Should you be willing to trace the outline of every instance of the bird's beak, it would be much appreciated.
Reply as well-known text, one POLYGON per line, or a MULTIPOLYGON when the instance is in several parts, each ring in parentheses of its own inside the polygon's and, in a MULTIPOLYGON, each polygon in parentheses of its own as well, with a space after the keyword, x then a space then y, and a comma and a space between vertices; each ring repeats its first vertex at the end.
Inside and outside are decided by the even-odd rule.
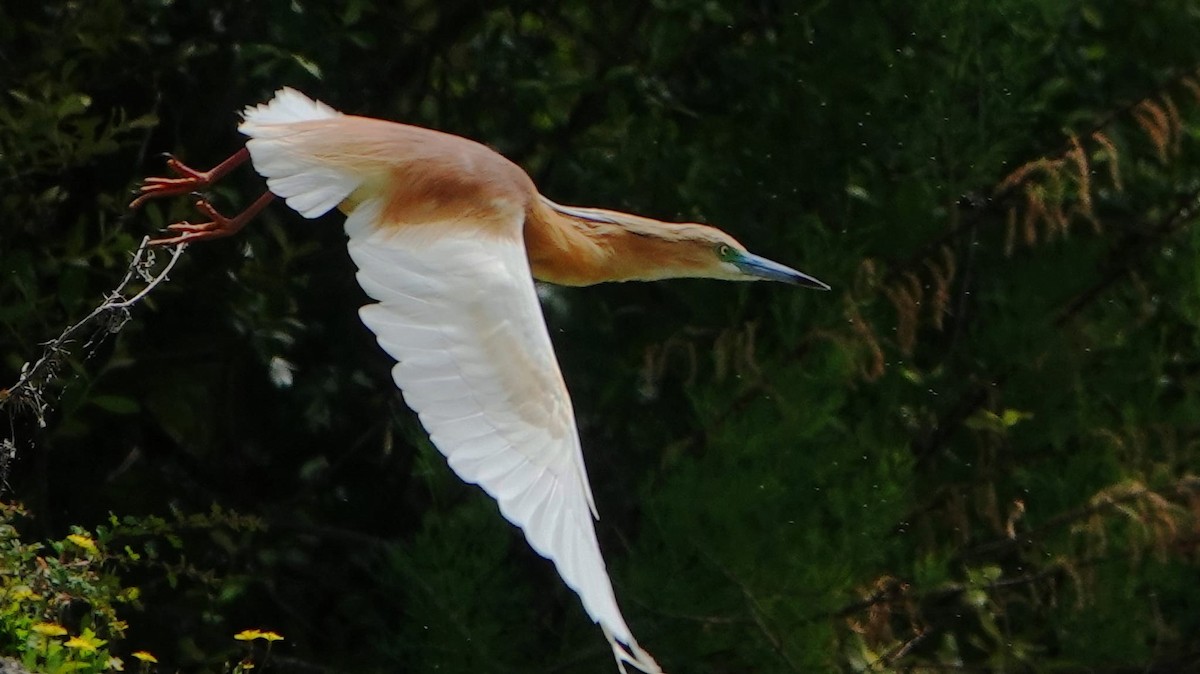
POLYGON ((742 272, 756 279, 776 281, 823 290, 830 290, 830 286, 815 278, 806 274, 762 257, 744 251, 740 257, 732 261, 742 272))

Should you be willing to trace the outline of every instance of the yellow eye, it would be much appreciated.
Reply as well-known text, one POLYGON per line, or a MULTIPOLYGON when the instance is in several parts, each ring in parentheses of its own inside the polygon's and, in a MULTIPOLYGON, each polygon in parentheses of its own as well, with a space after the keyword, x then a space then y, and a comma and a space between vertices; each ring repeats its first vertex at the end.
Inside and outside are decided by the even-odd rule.
POLYGON ((724 260, 729 258, 731 254, 731 249, 728 245, 722 244, 718 246, 717 251, 719 257, 724 260))

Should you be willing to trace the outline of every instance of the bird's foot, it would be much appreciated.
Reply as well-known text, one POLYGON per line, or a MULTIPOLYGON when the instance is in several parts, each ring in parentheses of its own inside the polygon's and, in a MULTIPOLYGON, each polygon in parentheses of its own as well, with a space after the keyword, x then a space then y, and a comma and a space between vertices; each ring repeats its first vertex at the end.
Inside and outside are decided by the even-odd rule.
POLYGON ((211 220, 207 222, 195 224, 185 221, 168 225, 167 230, 178 233, 174 236, 150 240, 149 245, 158 246, 181 244, 226 237, 235 233, 243 227, 246 222, 236 223, 239 217, 229 218, 219 213, 208 201, 201 199, 195 203, 195 208, 211 220))
POLYGON ((181 162, 173 156, 169 156, 167 163, 167 170, 179 177, 149 177, 144 180, 136 192, 138 196, 128 205, 132 209, 138 209, 151 199, 185 195, 209 187, 214 180, 210 172, 203 172, 195 170, 181 162))
POLYGON ((185 221, 169 225, 167 229, 178 234, 174 236, 150 240, 149 245, 160 246, 190 243, 227 237, 238 232, 275 197, 272 193, 266 192, 249 207, 239 214, 231 218, 219 213, 206 199, 199 199, 194 207, 210 220, 206 222, 195 224, 185 221))
POLYGON ((207 188, 234 168, 249 159, 248 151, 243 148, 218 165, 207 171, 199 171, 188 166, 171 155, 167 155, 166 169, 176 177, 150 177, 145 179, 134 194, 139 195, 128 205, 132 209, 137 209, 152 199, 184 195, 207 188))

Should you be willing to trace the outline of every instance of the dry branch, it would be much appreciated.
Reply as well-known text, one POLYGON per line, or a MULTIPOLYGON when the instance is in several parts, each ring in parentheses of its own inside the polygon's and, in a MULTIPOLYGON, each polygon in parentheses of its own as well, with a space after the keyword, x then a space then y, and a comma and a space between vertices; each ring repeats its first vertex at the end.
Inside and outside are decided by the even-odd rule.
POLYGON ((185 249, 186 243, 175 246, 167 263, 156 270, 156 248, 149 246, 149 237, 145 237, 134 253, 123 278, 87 316, 66 328, 56 337, 42 344, 42 354, 35 362, 24 364, 18 381, 10 388, 0 390, 0 410, 6 410, 9 418, 9 437, 0 440, 0 485, 6 484, 9 465, 16 453, 15 420, 22 415, 31 415, 43 429, 46 425, 45 417, 54 402, 48 388, 60 378, 62 365, 82 341, 80 348, 90 354, 106 339, 121 330, 130 318, 130 309, 145 299, 161 282, 165 281, 185 249))

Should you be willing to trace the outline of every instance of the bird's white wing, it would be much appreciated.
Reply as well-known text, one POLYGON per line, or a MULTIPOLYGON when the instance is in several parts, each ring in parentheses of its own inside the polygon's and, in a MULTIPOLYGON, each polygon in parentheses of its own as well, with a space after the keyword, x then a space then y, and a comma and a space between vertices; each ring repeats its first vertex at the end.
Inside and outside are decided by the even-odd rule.
POLYGON ((361 182, 363 177, 329 165, 328 160, 315 155, 305 145, 305 129, 297 123, 340 118, 343 113, 287 87, 279 90, 269 103, 248 107, 242 112, 243 120, 238 129, 252 138, 246 143, 256 171, 265 178, 271 191, 285 200, 290 207, 308 218, 315 218, 338 206, 361 182))
POLYGON ((381 210, 377 199, 361 203, 346 220, 350 254, 359 269, 357 278, 367 294, 379 302, 360 309, 362 320, 376 335, 381 346, 398 362, 392 370, 395 382, 454 471, 467 482, 478 484, 496 499, 505 518, 522 528, 532 548, 555 564, 562 578, 580 597, 589 616, 603 627, 619 659, 650 672, 660 671, 652 658, 636 644, 619 610, 593 528, 593 506, 572 409, 539 306, 520 233, 522 215, 518 211, 504 236, 459 222, 406 226, 380 222, 381 210))
MULTIPOLYGON (((496 499, 505 518, 522 528, 531 546, 554 563, 563 579, 580 597, 587 614, 603 628, 622 672, 626 662, 652 674, 662 672, 653 658, 636 644, 617 606, 593 527, 594 508, 571 405, 537 301, 522 237, 523 214, 515 209, 509 219, 480 224, 464 216, 450 223, 384 223, 376 183, 346 220, 350 254, 359 268, 358 281, 377 303, 364 307, 359 314, 386 351, 398 361, 392 374, 410 407, 416 411, 434 443, 462 479, 477 484, 496 499)), ((270 189, 305 217, 318 217, 380 177, 344 161, 331 161, 330 129, 309 124, 338 119, 341 113, 285 87, 269 103, 246 109, 240 130, 251 138, 247 144, 255 169, 266 178, 270 189)))

